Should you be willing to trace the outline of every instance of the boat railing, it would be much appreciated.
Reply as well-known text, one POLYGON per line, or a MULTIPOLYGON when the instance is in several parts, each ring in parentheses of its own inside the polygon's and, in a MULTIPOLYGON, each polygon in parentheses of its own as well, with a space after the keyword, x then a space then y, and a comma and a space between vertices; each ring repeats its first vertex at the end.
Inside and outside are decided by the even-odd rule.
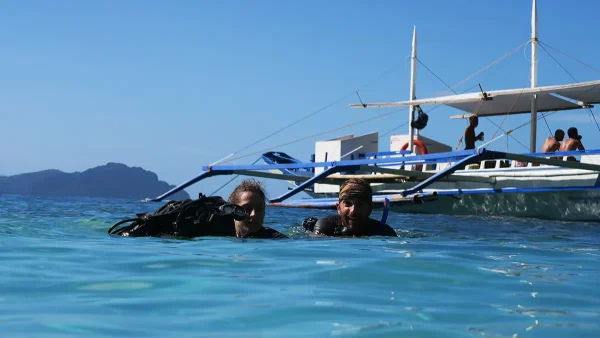
MULTIPOLYGON (((520 155, 549 159, 565 161, 576 161, 581 163, 600 164, 600 149, 592 149, 590 150, 579 150, 548 153, 544 152, 532 153, 523 153, 520 155)), ((532 162, 512 160, 502 159, 487 159, 477 163, 475 163, 465 166, 464 170, 500 169, 510 169, 515 168, 520 169, 538 167, 558 167, 557 165, 547 164, 543 164, 532 162)), ((436 169, 430 170, 423 168, 423 171, 437 172, 453 164, 452 162, 448 162, 444 165, 439 165, 436 169)))
POLYGON ((378 152, 374 152, 362 153, 358 154, 358 158, 360 159, 369 158, 374 158, 372 159, 378 158, 384 156, 398 155, 402 155, 402 156, 411 154, 412 153, 408 150, 405 150, 401 151, 396 151, 378 152))
MULTIPOLYGON (((402 152, 367 153, 365 157, 369 159, 382 158, 404 158, 404 162, 380 164, 379 166, 390 168, 402 169, 421 172, 439 172, 444 170, 463 158, 465 154, 460 154, 460 156, 452 157, 450 153, 436 153, 425 155, 419 155, 409 154, 407 150, 402 152)), ((532 153, 522 153, 521 155, 533 157, 565 161, 572 160, 574 157, 577 162, 595 164, 600 164, 600 149, 592 149, 590 150, 579 150, 548 153, 544 152, 532 153)), ((463 170, 503 169, 519 169, 539 167, 558 167, 556 165, 497 158, 498 159, 485 159, 479 162, 473 163, 465 166, 463 170)))

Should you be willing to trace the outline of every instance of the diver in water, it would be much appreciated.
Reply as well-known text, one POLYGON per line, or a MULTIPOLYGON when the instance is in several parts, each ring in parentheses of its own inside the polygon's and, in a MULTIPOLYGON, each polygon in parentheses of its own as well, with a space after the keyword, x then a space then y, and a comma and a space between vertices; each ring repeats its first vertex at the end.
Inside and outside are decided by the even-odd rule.
POLYGON ((191 238, 206 236, 252 238, 288 238, 274 229, 263 227, 265 214, 266 196, 263 188, 259 181, 252 180, 245 180, 237 186, 229 197, 229 202, 224 201, 220 196, 205 196, 201 194, 197 200, 170 201, 151 214, 145 213, 136 214, 136 218, 126 219, 116 223, 108 230, 108 234, 129 237, 142 237, 146 236, 161 237, 191 238))
POLYGON ((313 228, 305 221, 304 227, 318 235, 358 237, 367 236, 390 236, 397 237, 396 231, 388 225, 377 220, 370 218, 373 207, 371 186, 366 180, 362 179, 353 178, 344 182, 340 187, 339 200, 336 204, 338 213, 320 219, 315 223, 313 228))
POLYGON ((229 203, 241 206, 246 212, 246 217, 242 220, 234 220, 233 226, 229 227, 224 235, 245 238, 287 238, 287 236, 273 229, 263 226, 265 214, 266 200, 265 192, 260 182, 252 179, 244 181, 234 189, 228 199, 229 203))

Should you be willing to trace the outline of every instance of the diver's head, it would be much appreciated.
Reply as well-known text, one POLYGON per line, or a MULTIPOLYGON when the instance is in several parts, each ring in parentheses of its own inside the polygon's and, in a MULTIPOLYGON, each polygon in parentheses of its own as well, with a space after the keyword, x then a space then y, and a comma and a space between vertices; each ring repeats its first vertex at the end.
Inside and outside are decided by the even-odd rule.
POLYGON ((372 197, 372 190, 370 185, 366 180, 358 178, 353 178, 344 182, 340 187, 339 200, 336 204, 337 210, 341 218, 342 224, 353 233, 360 234, 364 231, 367 225, 373 208, 372 197))
POLYGON ((241 237, 257 231, 264 226, 263 225, 265 215, 266 195, 263 187, 261 183, 253 179, 249 179, 241 182, 234 190, 229 197, 229 202, 240 206, 244 208, 246 213, 245 217, 242 221, 235 220, 236 236, 241 237))

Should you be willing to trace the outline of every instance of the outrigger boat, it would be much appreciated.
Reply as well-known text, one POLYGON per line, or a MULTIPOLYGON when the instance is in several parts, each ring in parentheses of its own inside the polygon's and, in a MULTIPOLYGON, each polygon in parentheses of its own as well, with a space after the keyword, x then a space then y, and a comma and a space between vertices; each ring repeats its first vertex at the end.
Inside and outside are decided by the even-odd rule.
POLYGON ((395 135, 390 138, 390 151, 378 151, 378 132, 357 136, 349 135, 316 143, 313 158, 310 162, 302 162, 282 152, 266 152, 261 157, 268 164, 258 165, 213 165, 203 167, 203 173, 152 200, 159 201, 206 178, 223 175, 237 175, 289 181, 293 187, 283 195, 270 200, 270 206, 309 208, 334 208, 340 183, 351 177, 360 177, 370 181, 374 191, 373 201, 376 207, 389 206, 391 212, 463 215, 486 215, 532 217, 562 220, 600 221, 600 149, 549 153, 536 152, 537 121, 540 113, 589 108, 600 101, 600 81, 541 87, 537 87, 537 18, 536 1, 533 0, 531 45, 532 49, 531 88, 469 93, 417 100, 415 96, 416 42, 416 28, 413 34, 410 101, 397 102, 352 104, 351 108, 394 107, 408 106, 410 122, 414 121, 415 112, 428 105, 446 105, 465 112, 452 118, 467 118, 473 114, 482 117, 531 113, 530 152, 523 154, 487 150, 486 146, 502 137, 507 137, 514 130, 510 130, 475 149, 455 151, 449 146, 423 136, 409 123, 409 135, 395 135), (302 191, 312 198, 293 200, 289 199, 302 191), (567 161, 568 156, 576 157, 578 161, 567 161))

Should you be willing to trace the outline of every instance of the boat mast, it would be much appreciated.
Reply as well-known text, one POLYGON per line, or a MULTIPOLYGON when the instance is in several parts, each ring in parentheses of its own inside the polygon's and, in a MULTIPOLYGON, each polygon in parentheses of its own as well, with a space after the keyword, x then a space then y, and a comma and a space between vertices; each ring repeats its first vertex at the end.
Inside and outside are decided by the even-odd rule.
MULTIPOLYGON (((537 13, 536 0, 533 0, 532 9, 532 22, 531 20, 532 28, 531 43, 532 47, 531 62, 531 88, 537 88, 537 49, 538 45, 537 30, 537 13)), ((533 94, 531 102, 531 119, 530 142, 530 152, 536 152, 537 124, 537 95, 533 94)))
MULTIPOLYGON (((417 55, 416 48, 417 44, 416 39, 416 26, 414 26, 413 33, 412 47, 411 58, 411 68, 410 99, 411 101, 416 99, 415 93, 416 87, 416 63, 417 55)), ((413 145, 415 136, 418 136, 418 131, 413 128, 411 124, 414 119, 414 106, 410 104, 409 109, 409 144, 408 148, 411 152, 414 152, 413 145)))

